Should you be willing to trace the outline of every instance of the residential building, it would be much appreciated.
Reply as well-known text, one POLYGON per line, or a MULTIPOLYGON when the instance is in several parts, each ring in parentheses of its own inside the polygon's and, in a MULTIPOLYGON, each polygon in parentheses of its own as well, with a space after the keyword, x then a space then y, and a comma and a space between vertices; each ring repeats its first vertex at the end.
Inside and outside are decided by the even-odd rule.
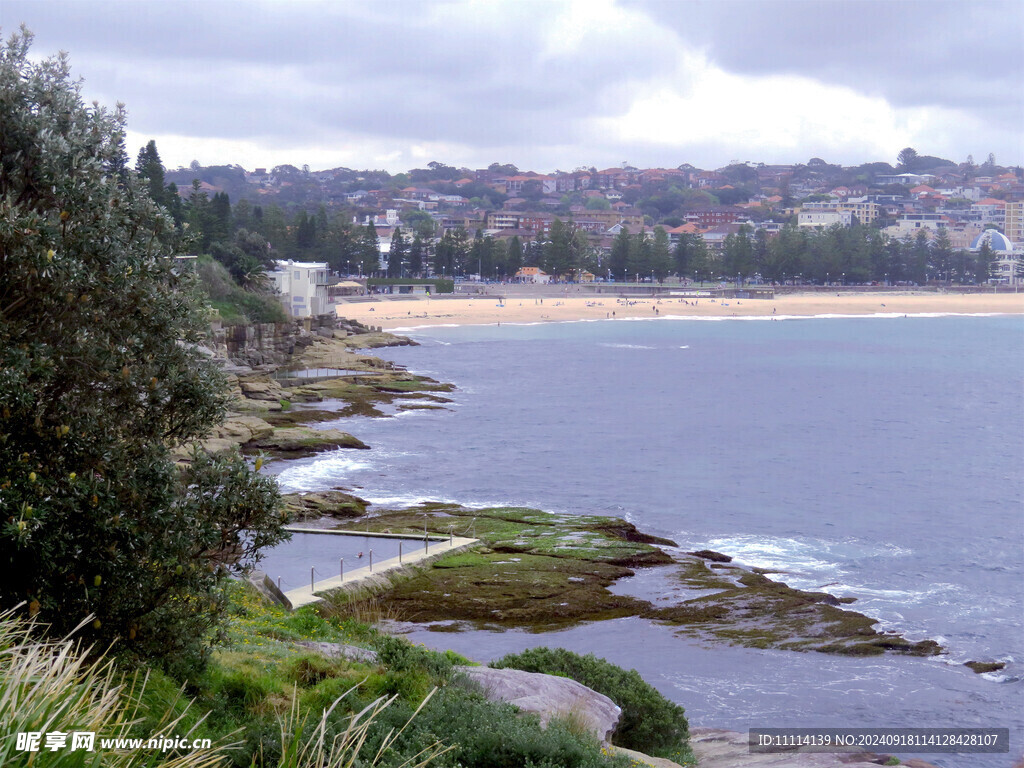
POLYGON ((741 226, 740 224, 733 223, 731 224, 722 224, 711 228, 701 233, 701 236, 708 248, 713 251, 722 251, 725 239, 731 234, 738 234, 741 226))
POLYGON ((798 213, 798 227, 826 228, 839 224, 845 227, 851 226, 853 219, 853 214, 849 211, 833 209, 819 209, 805 208, 798 213))
MULTIPOLYGON (((833 211, 850 213, 861 224, 869 225, 875 222, 880 214, 880 206, 875 202, 870 201, 865 197, 860 198, 851 198, 844 201, 832 201, 812 202, 804 204, 801 209, 802 212, 821 211, 833 211)), ((805 226, 819 226, 819 224, 805 224, 805 226)), ((844 226, 851 225, 844 222, 844 226)))
POLYGON ((949 225, 949 219, 941 214, 935 213, 912 212, 902 214, 894 226, 886 228, 887 233, 901 238, 907 235, 914 235, 921 229, 936 231, 949 225))
POLYGON ((749 218, 745 210, 732 206, 716 206, 697 209, 687 212, 684 217, 687 223, 691 223, 703 229, 723 224, 729 224, 739 221, 743 221, 749 218))
POLYGON ((903 174, 880 174, 875 177, 875 183, 878 185, 890 185, 895 184, 912 185, 917 186, 932 181, 935 177, 929 174, 917 174, 905 173, 903 174))
POLYGON ((270 272, 269 276, 273 281, 285 310, 293 317, 307 317, 332 312, 328 295, 329 273, 328 264, 319 262, 297 262, 290 260, 278 260, 274 271, 270 272))
POLYGON ((546 195, 555 193, 557 188, 557 183, 555 178, 549 176, 536 174, 522 174, 513 176, 506 179, 505 193, 509 195, 516 195, 522 193, 525 186, 531 182, 536 182, 539 186, 542 193, 546 195))
POLYGON ((994 198, 985 198, 971 205, 972 218, 984 225, 996 225, 1004 228, 1005 222, 1006 201, 994 198))
POLYGON ((1024 247, 1024 201, 1007 202, 1005 209, 1005 219, 1004 232, 1015 245, 1019 247, 1024 247))
POLYGON ((678 243, 679 240, 682 235, 692 234, 693 235, 699 234, 699 229, 694 223, 688 223, 677 227, 671 228, 667 228, 666 231, 672 244, 678 243))

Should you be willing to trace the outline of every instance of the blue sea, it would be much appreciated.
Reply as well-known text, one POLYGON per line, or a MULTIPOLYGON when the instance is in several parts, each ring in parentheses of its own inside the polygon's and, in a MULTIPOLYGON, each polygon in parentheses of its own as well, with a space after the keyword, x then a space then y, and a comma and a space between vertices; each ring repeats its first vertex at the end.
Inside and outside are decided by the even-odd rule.
MULTIPOLYGON (((404 412, 391 419, 350 418, 336 423, 372 445, 372 451, 338 451, 276 466, 284 491, 347 486, 376 503, 395 505, 440 499, 470 505, 527 505, 551 511, 622 516, 647 532, 676 540, 682 550, 711 547, 743 564, 782 570, 788 584, 858 598, 853 607, 911 639, 935 638, 949 653, 934 660, 889 656, 855 660, 820 654, 747 649, 680 636, 673 628, 628 618, 540 635, 515 631, 442 634, 412 627, 411 639, 485 660, 535 645, 563 646, 636 669, 667 696, 686 707, 692 724, 735 729, 796 726, 998 726, 1011 728, 1011 755, 918 755, 940 766, 1007 768, 1024 750, 1024 317, 903 316, 793 319, 656 319, 419 329, 409 332, 421 346, 377 351, 412 370, 458 385, 449 410, 404 412), (970 660, 1004 660, 1002 672, 977 676, 961 664, 970 660)), ((675 587, 656 568, 615 585, 622 592, 667 598, 675 587)))

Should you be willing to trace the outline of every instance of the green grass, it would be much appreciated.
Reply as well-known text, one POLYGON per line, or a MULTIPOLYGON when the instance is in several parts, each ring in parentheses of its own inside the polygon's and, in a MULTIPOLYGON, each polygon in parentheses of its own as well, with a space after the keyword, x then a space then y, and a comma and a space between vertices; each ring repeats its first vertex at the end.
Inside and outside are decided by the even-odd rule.
POLYGON ((316 725, 327 743, 346 732, 352 715, 382 698, 390 703, 364 731, 360 764, 371 765, 370 758, 386 741, 388 729, 405 729, 388 744, 377 766, 395 768, 439 742, 450 749, 430 763, 443 768, 488 768, 532 765, 547 768, 626 768, 628 761, 603 755, 597 740, 558 723, 542 731, 535 716, 522 716, 507 705, 490 702, 459 683, 453 667, 469 662, 454 652, 436 652, 384 634, 328 606, 309 606, 291 613, 262 601, 248 585, 234 584, 229 589, 231 615, 223 645, 217 648, 203 673, 181 682, 155 671, 143 699, 144 711, 160 712, 183 709, 186 697, 196 699, 182 719, 200 737, 218 738, 228 734, 241 745, 227 753, 231 764, 240 768, 303 765, 291 732, 302 724, 308 732, 316 725), (378 660, 371 662, 326 657, 299 644, 304 641, 344 643, 376 651, 378 660), (177 696, 184 681, 187 697, 177 696), (418 712, 419 704, 432 695, 418 712))

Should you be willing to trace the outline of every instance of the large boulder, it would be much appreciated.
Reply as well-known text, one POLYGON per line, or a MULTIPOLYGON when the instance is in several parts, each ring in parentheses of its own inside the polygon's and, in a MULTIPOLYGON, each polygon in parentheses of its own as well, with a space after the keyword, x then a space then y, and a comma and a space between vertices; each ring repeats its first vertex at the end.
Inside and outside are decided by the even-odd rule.
POLYGON ((332 659, 346 659, 370 664, 378 662, 378 655, 375 651, 350 644, 318 641, 296 641, 295 645, 303 647, 332 659))
POLYGON ((278 382, 269 380, 259 380, 241 379, 239 382, 239 387, 246 398, 258 400, 267 400, 278 401, 282 399, 288 399, 287 393, 278 382))
POLYGON ((456 668, 478 686, 488 699, 510 703, 521 710, 539 715, 543 727, 554 717, 567 717, 577 720, 602 741, 607 741, 618 723, 622 711, 611 699, 571 679, 512 669, 498 669, 465 666, 456 668))
POLYGON ((235 441, 240 445, 250 442, 251 440, 269 437, 273 434, 274 428, 263 419, 253 416, 238 415, 230 417, 217 427, 214 437, 235 441))
POLYGON ((305 427, 277 428, 272 435, 249 442, 247 448, 260 448, 272 451, 290 453, 313 453, 334 448, 345 448, 366 449, 370 447, 351 434, 337 430, 317 430, 305 427))
POLYGON ((314 520, 329 516, 341 519, 351 519, 363 516, 370 502, 340 490, 329 490, 303 494, 288 494, 283 497, 285 508, 292 521, 314 520))

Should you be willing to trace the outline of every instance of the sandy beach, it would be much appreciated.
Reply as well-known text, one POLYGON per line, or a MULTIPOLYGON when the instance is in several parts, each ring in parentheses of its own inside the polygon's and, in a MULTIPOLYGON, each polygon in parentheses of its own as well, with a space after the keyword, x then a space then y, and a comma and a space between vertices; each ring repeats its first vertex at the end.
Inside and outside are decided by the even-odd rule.
POLYGON ((510 295, 503 302, 496 296, 432 298, 391 298, 345 303, 338 305, 338 315, 388 330, 433 325, 557 322, 561 321, 668 317, 816 316, 820 315, 919 314, 945 313, 956 314, 1024 314, 1024 294, 1008 293, 947 294, 909 291, 905 292, 796 293, 778 296, 773 299, 736 299, 618 298, 612 295, 577 297, 510 295))

